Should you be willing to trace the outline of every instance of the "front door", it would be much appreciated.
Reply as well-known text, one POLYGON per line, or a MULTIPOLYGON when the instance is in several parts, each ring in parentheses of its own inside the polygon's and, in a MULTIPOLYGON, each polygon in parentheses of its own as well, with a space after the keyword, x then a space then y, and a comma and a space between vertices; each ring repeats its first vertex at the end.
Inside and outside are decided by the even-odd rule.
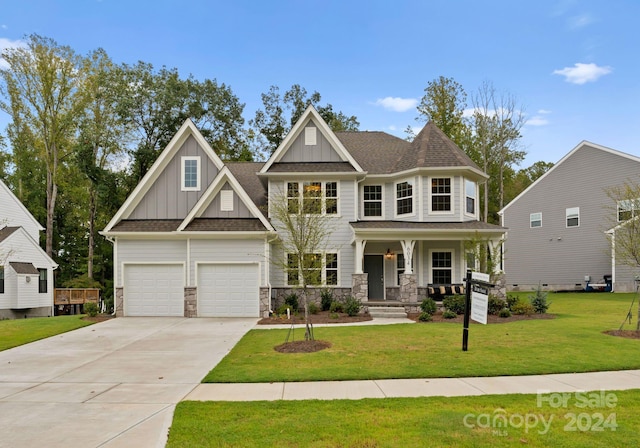
POLYGON ((384 300, 384 280, 383 257, 382 255, 364 255, 364 272, 368 273, 368 300, 384 300))

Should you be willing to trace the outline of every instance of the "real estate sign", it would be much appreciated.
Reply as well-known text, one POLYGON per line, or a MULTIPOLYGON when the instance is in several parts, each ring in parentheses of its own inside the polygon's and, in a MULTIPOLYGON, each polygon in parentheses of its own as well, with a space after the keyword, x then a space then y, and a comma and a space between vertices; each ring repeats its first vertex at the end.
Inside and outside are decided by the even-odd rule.
POLYGON ((471 319, 475 321, 487 325, 488 305, 488 289, 481 285, 473 284, 472 288, 471 301, 471 319))

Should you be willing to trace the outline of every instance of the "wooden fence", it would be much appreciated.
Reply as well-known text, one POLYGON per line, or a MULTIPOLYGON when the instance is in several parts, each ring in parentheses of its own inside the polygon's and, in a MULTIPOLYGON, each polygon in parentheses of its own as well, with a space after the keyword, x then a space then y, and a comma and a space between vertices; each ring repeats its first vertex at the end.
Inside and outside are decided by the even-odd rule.
POLYGON ((71 305, 88 303, 89 302, 98 303, 100 290, 96 288, 54 288, 54 305, 71 305))

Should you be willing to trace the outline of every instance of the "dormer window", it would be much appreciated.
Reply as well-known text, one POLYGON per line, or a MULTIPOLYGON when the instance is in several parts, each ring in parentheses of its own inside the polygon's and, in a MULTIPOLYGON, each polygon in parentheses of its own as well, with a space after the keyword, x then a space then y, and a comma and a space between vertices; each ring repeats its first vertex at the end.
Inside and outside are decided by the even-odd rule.
POLYGON ((181 181, 182 191, 200 191, 200 156, 186 156, 181 158, 181 181))

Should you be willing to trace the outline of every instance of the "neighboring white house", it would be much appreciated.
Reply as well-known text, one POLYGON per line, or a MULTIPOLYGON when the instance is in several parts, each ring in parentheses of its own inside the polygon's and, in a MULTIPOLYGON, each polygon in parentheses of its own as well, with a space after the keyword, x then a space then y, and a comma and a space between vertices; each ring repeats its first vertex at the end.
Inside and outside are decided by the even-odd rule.
POLYGON ((222 162, 190 120, 186 121, 102 233, 114 243, 114 274, 116 314, 132 316, 266 316, 276 299, 296 287, 297 267, 286 272, 271 261, 276 257, 283 261, 286 256, 276 243, 279 236, 268 210, 269 200, 286 193, 288 203, 304 207, 305 201, 316 200, 322 213, 332 220, 333 232, 325 251, 308 255, 318 260, 322 280, 314 292, 329 287, 337 296, 354 295, 365 301, 383 301, 415 305, 434 287, 461 284, 467 268, 465 241, 479 237, 500 241, 506 229, 479 221, 478 204, 478 184, 486 181, 487 175, 432 123, 427 124, 412 143, 382 132, 333 132, 312 106, 308 108, 266 163, 222 162))
POLYGON ((38 243, 40 231, 44 229, 5 184, 0 181, 0 318, 15 318, 53 316, 53 299, 54 285, 53 272, 58 266, 41 248, 38 243))
POLYGON ((638 210, 619 208, 606 193, 607 188, 621 185, 627 182, 640 183, 640 158, 589 142, 583 141, 566 155, 546 173, 500 211, 502 225, 509 228, 505 245, 504 266, 508 290, 531 290, 539 285, 548 290, 581 290, 585 288, 587 279, 592 283, 602 284, 605 276, 612 276, 613 290, 618 292, 635 291, 636 285, 634 278, 640 274, 639 270, 623 266, 617 261, 608 234, 626 219, 637 214, 638 210))

